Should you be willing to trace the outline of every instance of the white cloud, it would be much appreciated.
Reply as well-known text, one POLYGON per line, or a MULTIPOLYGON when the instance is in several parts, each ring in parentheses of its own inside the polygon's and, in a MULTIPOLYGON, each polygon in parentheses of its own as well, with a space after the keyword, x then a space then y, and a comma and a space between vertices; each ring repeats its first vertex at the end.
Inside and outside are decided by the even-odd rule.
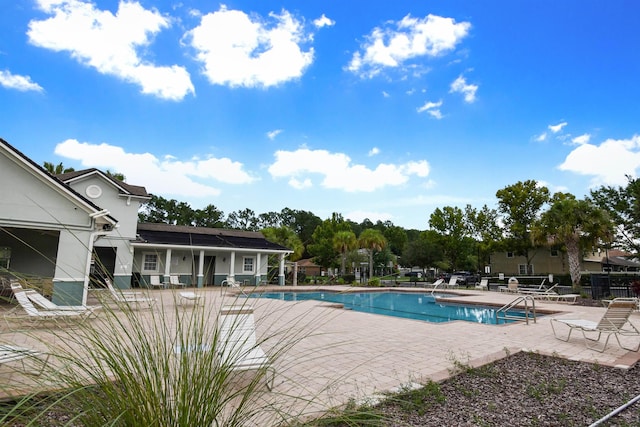
POLYGON ((535 136, 535 141, 540 142, 544 142, 547 138, 547 134, 548 133, 544 132, 536 137, 535 136))
POLYGON ((8 89, 13 89, 21 91, 31 91, 42 92, 43 88, 39 84, 32 82, 30 76, 16 75, 7 70, 0 70, 0 85, 8 89))
POLYGON ((436 119, 441 119, 443 116, 440 110, 441 105, 442 107, 443 101, 441 100, 437 102, 433 102, 429 101, 422 106, 416 109, 418 113, 426 112, 436 119))
POLYGON ((551 132, 555 133, 554 134, 559 132, 569 123, 565 122, 562 122, 556 125, 549 125, 548 128, 551 132))
POLYGON ((267 132, 267 135, 268 139, 273 140, 281 133, 284 131, 281 129, 277 129, 272 131, 267 132))
POLYGON ((101 73, 114 76, 142 87, 142 93, 170 100, 181 100, 189 93, 195 93, 189 74, 183 66, 156 66, 140 57, 138 52, 149 48, 152 37, 170 25, 170 21, 158 12, 145 9, 138 3, 121 1, 115 15, 108 11, 96 9, 94 4, 76 0, 39 0, 38 4, 41 10, 53 16, 44 20, 33 20, 29 22, 28 38, 33 45, 58 52, 67 50, 74 59, 87 66, 94 68, 101 73))
POLYGON ((378 147, 374 147, 368 152, 368 156, 374 156, 380 153, 380 149, 378 147))
POLYGON ((450 93, 460 93, 464 95, 465 102, 469 103, 473 103, 476 98, 476 93, 478 89, 478 85, 467 84, 466 79, 460 75, 450 86, 450 93))
POLYGON ((384 91, 382 91, 382 94, 384 98, 389 98, 390 96, 390 94, 388 92, 384 91))
POLYGON ((275 178, 289 177, 291 185, 298 185, 303 182, 310 186, 312 182, 310 175, 318 175, 322 177, 321 184, 326 189, 339 189, 348 192, 371 192, 389 186, 398 186, 406 183, 411 176, 426 177, 429 172, 429 164, 425 161, 411 162, 399 165, 387 164, 380 164, 374 169, 370 169, 366 166, 352 163, 350 158, 345 153, 334 153, 324 150, 311 150, 307 148, 301 148, 295 151, 276 151, 275 156, 275 162, 269 166, 268 171, 275 178))
POLYGON ((294 188, 300 190, 312 187, 313 186, 311 181, 308 177, 301 181, 295 178, 291 178, 289 181, 289 185, 294 188))
POLYGON ((400 22, 389 21, 384 28, 378 27, 374 28, 370 34, 366 36, 366 42, 361 45, 361 50, 354 54, 347 68, 363 77, 370 77, 377 74, 386 67, 397 67, 414 58, 425 56, 434 57, 452 50, 468 33, 471 26, 468 22, 456 23, 454 19, 429 14, 426 18, 414 18, 409 15, 405 16, 400 22))
POLYGON ((584 134, 574 138, 571 140, 573 144, 578 145, 580 145, 588 143, 590 141, 591 135, 589 134, 584 134))
POLYGON ((321 14, 323 15, 319 18, 313 21, 313 23, 317 28, 321 28, 327 26, 331 26, 335 25, 335 21, 328 18, 323 14, 321 14))
POLYGON ((200 25, 187 33, 191 45, 196 51, 196 58, 204 65, 203 73, 212 84, 249 87, 268 87, 280 84, 300 77, 313 60, 314 51, 311 47, 305 52, 300 45, 312 38, 311 34, 306 34, 302 23, 284 9, 280 14, 270 13, 269 17, 274 24, 269 24, 257 16, 250 16, 239 10, 228 10, 223 6, 216 12, 207 14, 202 17, 200 25))
POLYGON ((243 165, 226 158, 210 158, 202 160, 179 161, 172 156, 167 156, 162 160, 149 153, 128 153, 123 148, 105 143, 95 144, 69 139, 56 145, 55 154, 74 160, 80 161, 83 167, 95 167, 103 170, 107 169, 124 174, 128 182, 135 185, 143 183, 149 192, 156 194, 170 194, 189 197, 218 196, 221 191, 217 188, 205 182, 209 181, 230 184, 247 184, 256 180, 243 170, 243 165))
POLYGON ((608 139, 599 145, 584 143, 578 146, 568 154, 564 162, 558 166, 560 170, 572 172, 582 175, 592 176, 591 184, 595 186, 604 185, 623 185, 627 183, 626 175, 637 176, 636 172, 640 165, 640 135, 635 135, 629 139, 623 140, 608 139))

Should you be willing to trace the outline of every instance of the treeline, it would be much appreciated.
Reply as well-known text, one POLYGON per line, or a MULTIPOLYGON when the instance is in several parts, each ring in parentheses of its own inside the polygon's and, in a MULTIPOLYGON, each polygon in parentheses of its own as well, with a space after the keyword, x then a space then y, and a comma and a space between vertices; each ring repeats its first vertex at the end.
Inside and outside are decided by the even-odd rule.
POLYGON ((635 256, 640 252, 640 180, 629 177, 627 185, 618 187, 606 186, 591 191, 589 197, 578 199, 571 194, 562 192, 551 194, 548 188, 533 180, 521 181, 497 191, 497 208, 468 206, 463 208, 448 206, 435 209, 425 221, 428 226, 425 230, 406 229, 387 221, 373 222, 367 219, 359 223, 344 219, 341 214, 335 213, 329 218, 323 219, 308 211, 285 208, 278 212, 256 213, 250 209, 235 211, 225 216, 224 212, 211 204, 202 209, 193 209, 186 203, 155 196, 143 206, 139 214, 140 221, 207 227, 262 231, 268 239, 294 249, 292 259, 313 258, 316 263, 325 267, 339 268, 341 272, 348 273, 353 267, 365 264, 377 275, 385 273, 394 265, 434 268, 444 271, 462 270, 479 271, 488 263, 490 254, 496 251, 509 251, 526 258, 529 265, 534 248, 545 246, 567 252, 573 284, 580 283, 580 258, 585 252, 598 248, 620 248, 635 256))

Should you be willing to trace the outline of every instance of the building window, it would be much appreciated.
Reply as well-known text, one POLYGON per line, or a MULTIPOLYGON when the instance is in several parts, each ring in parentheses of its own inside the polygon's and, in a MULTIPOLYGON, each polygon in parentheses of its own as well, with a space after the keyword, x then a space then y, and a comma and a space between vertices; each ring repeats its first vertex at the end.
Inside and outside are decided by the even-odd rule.
POLYGON ((146 272, 157 272, 158 270, 158 255, 154 253, 145 253, 147 254, 143 254, 143 271, 146 272))
POLYGON ((9 247, 0 247, 0 268, 2 268, 9 269, 11 256, 11 248, 9 247))
POLYGON ((514 257, 514 253, 512 252, 507 252, 506 255, 507 258, 512 258, 514 257))
POLYGON ((250 273, 254 271, 254 258, 252 257, 244 257, 243 260, 243 272, 250 272, 250 273))
POLYGON ((559 251, 556 249, 552 249, 550 252, 550 256, 553 257, 558 257, 559 255, 559 251))
POLYGON ((534 270, 533 265, 520 264, 519 263, 518 268, 519 275, 532 275, 534 274, 534 270))

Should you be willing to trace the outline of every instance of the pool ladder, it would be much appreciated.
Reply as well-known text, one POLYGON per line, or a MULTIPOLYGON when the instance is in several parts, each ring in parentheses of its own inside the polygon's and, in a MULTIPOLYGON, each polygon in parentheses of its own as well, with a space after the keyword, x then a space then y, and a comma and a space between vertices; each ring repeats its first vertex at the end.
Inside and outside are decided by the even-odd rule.
POLYGON ((536 319, 535 300, 532 295, 523 295, 525 296, 520 296, 513 301, 505 305, 496 311, 496 323, 499 323, 499 320, 522 320, 522 317, 510 315, 508 313, 509 310, 514 308, 519 304, 524 303, 524 312, 525 314, 524 318, 528 326, 529 322, 529 318, 532 317, 534 323, 536 323, 536 319), (531 307, 529 307, 529 302, 531 303, 531 307))

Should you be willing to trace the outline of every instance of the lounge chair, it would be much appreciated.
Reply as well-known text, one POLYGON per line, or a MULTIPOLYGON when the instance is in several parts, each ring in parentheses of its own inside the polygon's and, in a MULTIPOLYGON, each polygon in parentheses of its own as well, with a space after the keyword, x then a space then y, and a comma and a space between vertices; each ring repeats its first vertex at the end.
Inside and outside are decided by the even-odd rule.
POLYGON ((142 292, 116 290, 115 288, 109 279, 105 279, 104 281, 112 297, 116 302, 125 303, 146 303, 151 307, 156 301, 156 299, 145 296, 142 292))
POLYGON ((574 329, 580 330, 583 334, 587 348, 600 352, 604 351, 611 335, 614 335, 620 347, 626 350, 637 352, 640 348, 640 342, 636 348, 623 347, 618 336, 640 336, 640 331, 629 321, 629 317, 636 307, 636 303, 632 301, 618 300, 614 299, 609 305, 602 318, 597 322, 580 319, 573 319, 551 318, 551 325, 555 337, 563 341, 568 342, 574 329), (559 336, 554 326, 555 322, 565 324, 570 328, 566 339, 559 336), (606 334, 607 337, 602 348, 597 348, 596 345, 589 345, 589 342, 599 343, 602 334, 606 334), (595 338, 588 337, 587 333, 598 333, 595 338), (628 323, 629 327, 625 327, 628 323))
POLYGON ((484 290, 488 290, 488 284, 489 280, 490 279, 484 278, 480 280, 480 282, 475 285, 475 289, 484 290))
MULTIPOLYGON (((18 303, 27 315, 29 319, 36 320, 74 319, 75 318, 84 319, 93 313, 93 311, 85 309, 81 310, 41 310, 37 309, 27 295, 27 293, 18 282, 11 282, 11 288, 18 303)), ((9 318, 14 317, 11 312, 5 316, 9 318)))
POLYGON ((186 292, 181 292, 179 293, 180 303, 181 305, 185 305, 190 302, 196 305, 204 301, 204 297, 203 296, 192 291, 184 291, 186 292))
POLYGON ((153 288, 166 288, 166 283, 160 281, 160 276, 156 275, 151 275, 150 278, 150 283, 153 288))
POLYGON ((449 281, 446 286, 450 288, 453 287, 453 288, 457 288, 458 286, 458 276, 454 275, 455 276, 451 276, 449 281))
POLYGON ((221 285, 224 286, 229 286, 229 287, 238 289, 243 295, 247 296, 247 295, 244 291, 240 285, 240 283, 233 278, 231 277, 227 277, 226 279, 222 281, 221 285))
POLYGON ((11 362, 24 359, 30 357, 35 357, 41 354, 39 351, 11 345, 0 344, 0 364, 11 362))
POLYGON ((186 285, 187 284, 180 282, 179 277, 176 275, 171 275, 170 278, 169 284, 174 287, 186 287, 186 285))
POLYGON ((270 363, 268 358, 264 352, 260 347, 256 340, 253 308, 249 306, 224 306, 221 311, 220 318, 220 326, 219 345, 217 350, 223 364, 229 364, 232 369, 239 371, 266 369, 267 386, 270 390, 273 386, 275 372, 270 363))
POLYGON ((94 311, 103 307, 101 306, 88 306, 82 305, 78 306, 58 305, 54 303, 38 292, 33 289, 26 289, 24 291, 27 296, 33 303, 39 307, 44 310, 51 310, 74 311, 81 311, 85 310, 94 311))
MULTIPOLYGON (((0 364, 8 363, 16 361, 22 361, 23 367, 28 375, 33 372, 24 364, 25 360, 38 358, 44 354, 39 351, 23 347, 13 346, 15 345, 0 344, 0 364)), ((48 360, 49 354, 42 361, 38 361, 41 365, 38 374, 42 373, 48 360)))

